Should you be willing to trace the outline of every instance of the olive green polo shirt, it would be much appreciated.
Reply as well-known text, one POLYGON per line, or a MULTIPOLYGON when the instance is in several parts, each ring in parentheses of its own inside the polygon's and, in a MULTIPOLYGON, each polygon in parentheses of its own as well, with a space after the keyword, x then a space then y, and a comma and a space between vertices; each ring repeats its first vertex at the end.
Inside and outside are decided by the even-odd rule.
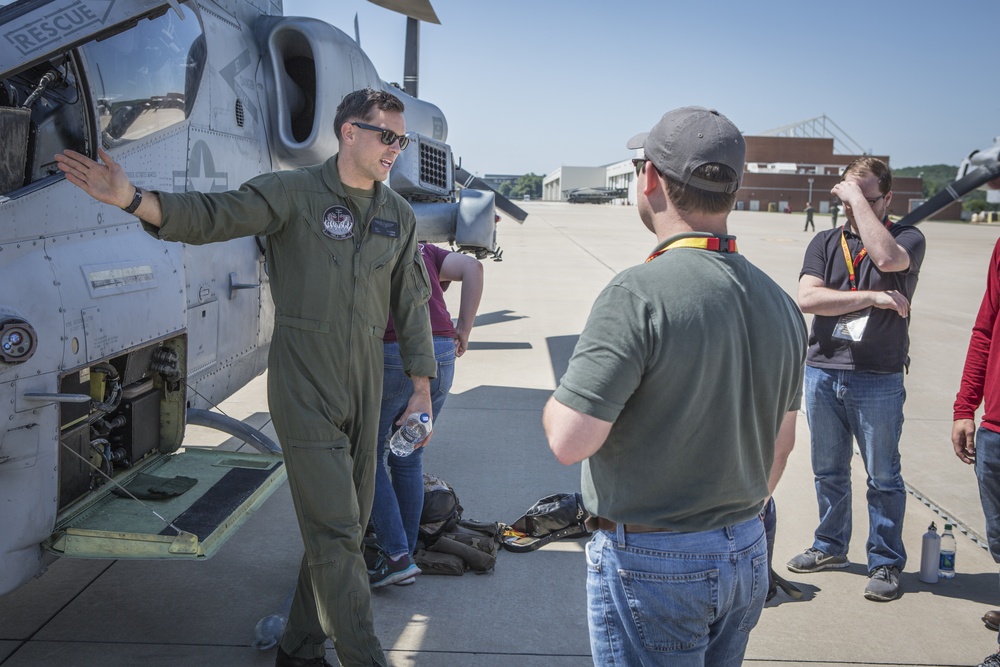
MULTIPOLYGON (((605 288, 596 301, 554 398, 579 412, 613 423, 609 436, 599 450, 582 464, 582 491, 586 507, 595 514, 622 523, 638 523, 675 531, 705 531, 738 523, 759 513, 766 495, 776 436, 785 412, 799 408, 806 343, 806 324, 795 303, 779 286, 740 254, 689 248, 673 248, 649 262, 623 271, 605 288)), ((669 238, 661 247, 673 241, 691 234, 669 238)))

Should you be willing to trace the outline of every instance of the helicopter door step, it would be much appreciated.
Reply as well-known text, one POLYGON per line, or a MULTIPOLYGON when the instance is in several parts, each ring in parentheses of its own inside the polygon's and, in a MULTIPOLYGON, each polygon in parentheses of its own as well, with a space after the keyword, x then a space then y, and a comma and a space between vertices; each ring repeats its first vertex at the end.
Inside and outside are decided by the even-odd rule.
POLYGON ((178 476, 197 479, 197 483, 190 489, 174 497, 140 501, 127 497, 120 497, 112 492, 117 486, 110 483, 62 513, 51 537, 42 546, 50 551, 64 557, 130 559, 203 559, 211 557, 286 479, 286 470, 281 455, 233 452, 207 448, 185 450, 174 454, 154 457, 149 463, 136 465, 116 482, 125 488, 140 473, 171 479, 178 476))

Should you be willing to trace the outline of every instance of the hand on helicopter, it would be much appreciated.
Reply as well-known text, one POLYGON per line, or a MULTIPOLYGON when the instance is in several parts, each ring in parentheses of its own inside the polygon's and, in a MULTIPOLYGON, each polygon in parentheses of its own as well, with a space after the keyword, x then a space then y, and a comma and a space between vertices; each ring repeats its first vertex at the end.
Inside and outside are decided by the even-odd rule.
POLYGON ((104 164, 97 162, 78 152, 69 149, 54 156, 58 167, 65 175, 67 180, 82 189, 95 199, 104 203, 124 208, 131 204, 134 196, 135 190, 121 166, 110 157, 104 150, 99 148, 98 154, 104 164))

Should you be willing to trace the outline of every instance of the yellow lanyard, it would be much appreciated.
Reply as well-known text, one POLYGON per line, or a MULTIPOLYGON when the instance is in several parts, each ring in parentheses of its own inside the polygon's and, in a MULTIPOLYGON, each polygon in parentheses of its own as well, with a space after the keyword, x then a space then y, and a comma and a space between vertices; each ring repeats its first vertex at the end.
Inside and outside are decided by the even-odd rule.
MULTIPOLYGON (((848 270, 851 291, 857 291, 856 270, 867 255, 867 249, 863 247, 856 257, 854 257, 852 261, 846 238, 847 228, 846 222, 842 229, 842 233, 840 236, 840 240, 846 265, 848 270)), ((884 222, 887 229, 893 224, 887 218, 884 222)))
POLYGON ((705 249, 720 252, 738 253, 738 251, 735 238, 731 237, 724 239, 717 237, 688 237, 674 241, 665 247, 650 254, 646 261, 648 263, 668 250, 679 247, 705 249))
POLYGON ((843 251, 845 262, 847 266, 851 291, 857 291, 856 274, 856 269, 867 254, 866 248, 863 248, 852 261, 846 238, 846 224, 845 228, 840 236, 840 240, 843 251))

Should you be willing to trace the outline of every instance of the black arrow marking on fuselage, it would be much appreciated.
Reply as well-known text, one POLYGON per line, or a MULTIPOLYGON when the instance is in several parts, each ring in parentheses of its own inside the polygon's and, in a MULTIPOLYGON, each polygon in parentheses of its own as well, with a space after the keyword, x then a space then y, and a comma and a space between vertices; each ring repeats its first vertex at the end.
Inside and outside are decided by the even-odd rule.
POLYGON ((248 49, 243 52, 235 59, 220 70, 220 74, 223 79, 232 90, 236 96, 242 100, 245 108, 252 114, 255 123, 259 121, 257 108, 236 81, 236 76, 252 64, 252 60, 248 49))

